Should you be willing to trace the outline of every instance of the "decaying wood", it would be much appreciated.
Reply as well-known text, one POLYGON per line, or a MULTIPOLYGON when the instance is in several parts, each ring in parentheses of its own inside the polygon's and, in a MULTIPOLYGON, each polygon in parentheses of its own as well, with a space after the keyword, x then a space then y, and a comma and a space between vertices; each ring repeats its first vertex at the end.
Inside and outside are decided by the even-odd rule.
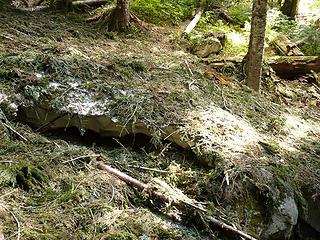
MULTIPOLYGON (((111 174, 130 185, 136 188, 149 194, 149 197, 159 200, 163 202, 169 203, 176 206, 176 207, 184 209, 185 202, 181 202, 173 199, 166 195, 160 192, 156 191, 152 189, 146 184, 138 180, 133 178, 126 174, 112 167, 101 162, 96 162, 95 165, 98 169, 103 170, 111 174)), ((205 220, 209 223, 211 223, 223 230, 226 230, 233 233, 238 235, 245 239, 252 240, 258 240, 244 232, 237 229, 232 226, 225 223, 213 217, 208 215, 207 210, 199 206, 190 204, 187 206, 192 207, 205 213, 205 220)))
MULTIPOLYGON (((309 74, 313 71, 316 72, 320 72, 320 56, 278 56, 272 57, 265 59, 265 61, 275 71, 276 75, 282 78, 287 79, 296 79, 301 76, 309 74)), ((242 60, 239 58, 231 58, 229 59, 218 59, 211 61, 205 61, 209 66, 215 69, 220 69, 227 65, 240 65, 242 60)))
POLYGON ((287 79, 296 79, 297 77, 305 75, 311 73, 311 71, 318 72, 320 72, 320 57, 318 56, 285 56, 281 57, 277 57, 269 59, 267 62, 273 69, 279 77, 287 79))
POLYGON ((191 32, 195 27, 199 21, 203 13, 203 9, 201 9, 203 8, 199 9, 197 13, 194 17, 192 21, 188 24, 184 31, 184 34, 188 34, 191 33, 191 32))
POLYGON ((44 1, 45 0, 38 0, 34 1, 32 4, 31 2, 31 6, 37 6, 41 5, 44 1))
POLYGON ((297 45, 289 40, 285 35, 280 33, 276 37, 271 43, 272 47, 273 46, 277 53, 283 56, 302 56, 304 55, 297 45))
POLYGON ((213 70, 206 72, 206 75, 213 78, 217 80, 221 85, 230 86, 232 85, 232 80, 224 76, 223 76, 217 72, 217 71, 213 69, 213 70))

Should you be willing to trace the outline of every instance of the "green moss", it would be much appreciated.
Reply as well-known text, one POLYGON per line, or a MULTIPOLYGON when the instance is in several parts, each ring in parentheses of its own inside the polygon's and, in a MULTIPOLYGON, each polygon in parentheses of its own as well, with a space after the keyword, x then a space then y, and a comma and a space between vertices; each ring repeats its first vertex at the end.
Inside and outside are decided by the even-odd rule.
POLYGON ((113 240, 136 240, 140 239, 133 234, 128 232, 122 231, 124 232, 116 232, 118 233, 111 234, 104 239, 113 240))
POLYGON ((259 141, 259 143, 264 149, 267 154, 269 154, 274 155, 279 153, 280 149, 280 147, 278 143, 277 142, 265 141, 259 141))

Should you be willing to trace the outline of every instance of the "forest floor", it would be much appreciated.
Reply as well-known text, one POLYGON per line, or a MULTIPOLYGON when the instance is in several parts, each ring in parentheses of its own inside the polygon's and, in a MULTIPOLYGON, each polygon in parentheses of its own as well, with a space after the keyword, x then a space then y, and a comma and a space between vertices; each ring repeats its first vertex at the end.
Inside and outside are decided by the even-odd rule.
POLYGON ((196 222, 191 215, 184 215, 172 206, 157 204, 146 200, 143 195, 114 177, 94 168, 92 164, 97 158, 144 182, 150 182, 157 178, 184 192, 189 197, 205 203, 209 213, 255 236, 259 235, 267 221, 265 209, 276 204, 282 193, 291 193, 301 209, 305 203, 303 188, 320 185, 320 110, 320 87, 302 77, 293 81, 280 80, 276 82, 264 75, 262 94, 257 94, 242 84, 242 71, 231 65, 221 70, 228 82, 223 84, 211 76, 212 69, 195 56, 188 53, 180 42, 177 29, 159 27, 148 25, 148 32, 134 31, 128 34, 107 33, 101 25, 84 23, 84 15, 73 13, 63 14, 46 11, 40 12, 29 12, 13 10, 0 11, 0 106, 7 118, 6 122, 24 138, 9 130, 6 125, 0 125, 0 238, 43 239, 211 239, 220 234, 208 229, 206 225, 196 222), (106 114, 121 127, 141 121, 151 130, 151 136, 141 135, 119 139, 98 136, 92 132, 86 135, 85 129, 63 128, 46 132, 38 131, 22 122, 18 110, 22 107, 44 103, 53 111, 71 112, 80 116, 106 114), (184 142, 190 143, 190 148, 182 148, 162 138, 161 130, 168 126, 174 126, 184 142), (272 181, 268 181, 268 174, 272 175, 272 181))

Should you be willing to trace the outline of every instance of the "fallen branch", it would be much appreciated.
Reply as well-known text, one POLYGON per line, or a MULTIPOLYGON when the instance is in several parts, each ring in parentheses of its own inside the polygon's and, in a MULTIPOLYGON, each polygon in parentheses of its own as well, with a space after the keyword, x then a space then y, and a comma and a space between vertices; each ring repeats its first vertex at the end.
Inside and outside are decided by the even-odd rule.
POLYGON ((167 196, 160 192, 156 191, 152 189, 146 184, 112 167, 101 162, 96 162, 95 165, 98 169, 103 170, 113 175, 128 184, 136 188, 149 194, 150 197, 154 198, 163 202, 169 203, 179 208, 184 208, 183 204, 187 204, 192 207, 205 213, 205 220, 224 230, 225 229, 246 239, 251 240, 258 240, 244 232, 237 229, 232 226, 225 223, 211 216, 207 216, 207 210, 200 206, 199 206, 185 202, 178 201, 167 196))
POLYGON ((168 171, 158 169, 145 167, 141 166, 132 165, 128 165, 128 167, 130 167, 143 170, 156 172, 163 173, 168 173, 168 171))
POLYGON ((80 156, 76 157, 62 162, 63 164, 75 161, 81 159, 83 159, 93 157, 97 157, 101 156, 98 154, 90 154, 92 155, 88 155, 80 156))
POLYGON ((244 24, 239 22, 239 21, 236 20, 231 17, 224 11, 220 9, 218 11, 217 9, 219 17, 226 21, 226 22, 231 24, 234 25, 238 25, 243 28, 244 26, 244 24))
POLYGON ((203 13, 203 9, 201 7, 191 22, 189 23, 184 31, 184 34, 188 34, 191 33, 191 32, 195 27, 199 21, 203 13))
POLYGON ((5 206, 4 205, 0 205, 0 207, 1 207, 11 214, 15 221, 16 221, 17 227, 17 240, 20 240, 21 236, 21 229, 19 220, 17 218, 13 212, 5 206))
POLYGON ((25 141, 28 141, 28 139, 27 139, 14 129, 9 125, 3 122, 1 122, 4 126, 17 135, 22 139, 25 141))
POLYGON ((277 53, 283 56, 302 56, 304 55, 297 45, 298 44, 296 44, 289 40, 289 38, 285 36, 286 35, 279 33, 276 37, 270 44, 273 46, 277 53))

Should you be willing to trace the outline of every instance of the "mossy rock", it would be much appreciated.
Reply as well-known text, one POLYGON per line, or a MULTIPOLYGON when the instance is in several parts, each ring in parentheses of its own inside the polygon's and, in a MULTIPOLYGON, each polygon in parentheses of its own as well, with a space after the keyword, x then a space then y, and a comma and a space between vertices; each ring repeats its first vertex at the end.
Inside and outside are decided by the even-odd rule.
POLYGON ((274 155, 279 153, 280 147, 278 143, 274 142, 259 141, 259 143, 264 149, 267 154, 274 155))

